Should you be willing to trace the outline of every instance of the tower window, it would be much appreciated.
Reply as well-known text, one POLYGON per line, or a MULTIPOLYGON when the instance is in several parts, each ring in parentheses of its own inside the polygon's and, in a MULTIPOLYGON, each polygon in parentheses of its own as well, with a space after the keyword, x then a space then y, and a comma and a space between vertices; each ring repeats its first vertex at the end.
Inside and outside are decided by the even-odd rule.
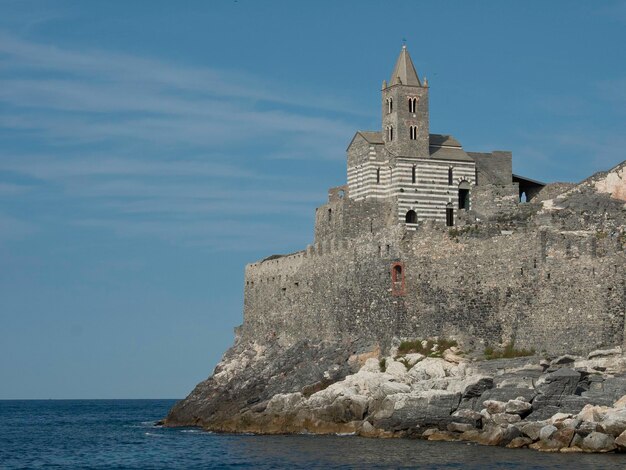
POLYGON ((448 185, 453 185, 453 169, 451 166, 448 170, 448 185))
POLYGON ((417 222, 417 215, 415 211, 413 210, 409 210, 406 214, 405 218, 405 222, 408 224, 416 224, 417 222))
POLYGON ((417 138, 417 126, 413 126, 413 125, 409 127, 410 135, 410 139, 412 140, 416 140, 417 138))
POLYGON ((405 282, 403 266, 402 262, 397 262, 392 265, 391 271, 392 289, 392 295, 405 295, 405 282))
POLYGON ((380 184, 380 168, 377 168, 376 173, 376 183, 379 184, 380 184))
POLYGON ((417 108, 417 101, 418 101, 416 97, 412 97, 408 99, 409 111, 411 113, 415 113, 417 108))
POLYGON ((393 127, 391 126, 387 126, 386 131, 387 129, 387 141, 391 142, 393 139, 393 127))
POLYGON ((331 221, 332 219, 332 209, 328 209, 328 221, 331 221))
POLYGON ((414 164, 412 167, 412 183, 415 184, 416 182, 416 167, 414 164))
POLYGON ((393 102, 392 98, 387 98, 386 102, 387 106, 387 114, 391 114, 393 110, 393 102))

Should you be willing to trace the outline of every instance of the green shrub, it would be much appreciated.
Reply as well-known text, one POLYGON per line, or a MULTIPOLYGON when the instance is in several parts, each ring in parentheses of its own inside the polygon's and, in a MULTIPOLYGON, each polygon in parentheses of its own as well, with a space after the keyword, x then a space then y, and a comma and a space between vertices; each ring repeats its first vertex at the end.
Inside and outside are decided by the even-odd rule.
POLYGON ((401 342, 397 352, 401 355, 412 353, 419 353, 428 357, 441 357, 443 352, 448 348, 459 345, 456 341, 447 339, 432 340, 430 339, 426 341, 424 345, 423 345, 421 340, 417 339, 418 340, 406 341, 401 342), (437 346, 435 350, 433 350, 434 346, 437 346))
POLYGON ((386 370, 386 358, 381 358, 379 362, 379 367, 381 372, 385 372, 386 370))
POLYGON ((531 356, 535 354, 535 349, 526 350, 528 349, 516 349, 514 339, 512 341, 506 344, 502 350, 496 350, 492 347, 489 346, 485 348, 484 352, 485 358, 489 360, 493 359, 508 358, 524 357, 531 356))

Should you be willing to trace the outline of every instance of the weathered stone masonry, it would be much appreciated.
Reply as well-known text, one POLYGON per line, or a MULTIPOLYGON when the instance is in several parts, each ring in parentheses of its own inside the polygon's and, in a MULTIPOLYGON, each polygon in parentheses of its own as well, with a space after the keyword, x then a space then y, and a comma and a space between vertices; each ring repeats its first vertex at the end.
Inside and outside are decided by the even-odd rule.
POLYGON ((418 79, 407 51, 403 49, 388 87, 383 83, 383 130, 357 132, 348 150, 348 185, 329 190, 329 202, 316 210, 314 243, 302 251, 284 256, 274 256, 246 266, 243 336, 253 340, 290 344, 301 339, 330 339, 368 337, 387 345, 393 337, 408 338, 455 336, 477 344, 498 346, 515 340, 516 347, 534 348, 538 351, 577 353, 624 342, 624 314, 626 310, 624 236, 624 164, 577 185, 547 186, 548 200, 541 199, 543 184, 511 174, 511 152, 466 153, 454 137, 428 133, 428 107, 428 84, 418 79), (409 108, 403 108, 412 97, 420 98, 409 108), (522 191, 531 202, 519 203, 522 191), (393 140, 386 129, 395 128, 393 140))

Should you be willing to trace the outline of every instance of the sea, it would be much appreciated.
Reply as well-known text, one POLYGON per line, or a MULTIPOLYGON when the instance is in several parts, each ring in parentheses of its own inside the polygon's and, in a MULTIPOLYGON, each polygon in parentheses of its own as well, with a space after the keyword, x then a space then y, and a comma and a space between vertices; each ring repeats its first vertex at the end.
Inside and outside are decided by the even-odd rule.
POLYGON ((176 400, 0 400, 0 469, 35 469, 39 468, 72 469, 296 469, 398 469, 403 468, 450 469, 626 469, 626 455, 556 454, 541 453, 525 449, 514 450, 463 443, 434 442, 406 439, 368 439, 350 435, 332 436, 296 435, 267 436, 212 433, 193 428, 164 428, 154 424, 165 416, 176 400))

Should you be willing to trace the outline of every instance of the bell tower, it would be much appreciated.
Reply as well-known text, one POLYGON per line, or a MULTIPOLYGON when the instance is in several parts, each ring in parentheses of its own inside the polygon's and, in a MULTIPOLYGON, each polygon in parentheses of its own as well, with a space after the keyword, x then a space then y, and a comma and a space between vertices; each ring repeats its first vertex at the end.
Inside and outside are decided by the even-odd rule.
POLYGON ((396 63, 389 82, 383 81, 382 90, 382 137, 386 149, 395 156, 429 158, 429 117, 428 84, 426 79, 421 83, 405 44, 402 49, 396 63))

